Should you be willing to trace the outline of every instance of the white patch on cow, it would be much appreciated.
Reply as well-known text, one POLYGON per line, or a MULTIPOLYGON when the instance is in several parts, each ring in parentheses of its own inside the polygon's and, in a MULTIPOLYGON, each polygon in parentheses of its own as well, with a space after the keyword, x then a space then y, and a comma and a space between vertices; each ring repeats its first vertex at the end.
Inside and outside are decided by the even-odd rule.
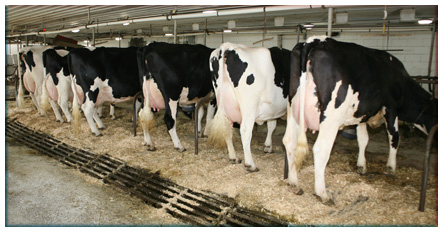
POLYGON ((323 42, 324 41, 328 38, 327 36, 323 35, 321 36, 313 36, 309 37, 306 41, 306 43, 312 43, 313 41, 317 39, 323 42))
MULTIPOLYGON (((287 99, 285 99, 281 93, 281 88, 277 87, 274 82, 275 70, 269 49, 263 48, 252 48, 240 45, 229 43, 225 43, 220 46, 220 50, 211 54, 210 60, 218 59, 218 51, 221 51, 222 57, 218 60, 219 64, 218 77, 214 87, 217 98, 218 110, 211 126, 210 141, 219 144, 224 139, 228 149, 230 159, 236 162, 238 161, 232 142, 232 123, 236 122, 240 124, 240 131, 243 147, 245 162, 245 166, 249 167, 250 172, 257 169, 252 158, 250 146, 254 123, 262 124, 269 120, 274 120, 282 116, 286 113, 287 99), (227 69, 224 55, 226 50, 231 51, 235 51, 241 61, 249 64, 241 76, 237 86, 234 85, 227 69), (254 83, 250 85, 246 83, 247 77, 252 74, 254 75, 254 83)), ((271 144, 271 140, 267 138, 266 150, 272 150, 271 144)), ((271 121, 270 129, 274 128, 271 121)), ((211 68, 212 71, 212 62, 210 62, 211 68)))

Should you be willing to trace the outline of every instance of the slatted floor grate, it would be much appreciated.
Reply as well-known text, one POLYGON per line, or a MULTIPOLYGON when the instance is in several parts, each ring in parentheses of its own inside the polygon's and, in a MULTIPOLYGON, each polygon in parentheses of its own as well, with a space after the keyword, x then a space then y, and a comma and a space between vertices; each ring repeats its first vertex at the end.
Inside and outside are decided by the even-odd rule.
POLYGON ((107 154, 98 155, 84 150, 73 147, 50 136, 43 133, 31 130, 19 122, 14 122, 8 121, 6 128, 6 135, 42 153, 60 161, 64 164, 77 169, 89 175, 102 180, 104 183, 115 186, 126 191, 132 195, 141 199, 146 203, 160 209, 164 209, 173 216, 191 224, 201 226, 286 226, 289 224, 284 220, 280 219, 271 213, 252 210, 239 206, 234 199, 213 193, 189 189, 178 185, 169 180, 163 178, 159 175, 148 170, 129 166, 125 162, 112 157, 107 154))

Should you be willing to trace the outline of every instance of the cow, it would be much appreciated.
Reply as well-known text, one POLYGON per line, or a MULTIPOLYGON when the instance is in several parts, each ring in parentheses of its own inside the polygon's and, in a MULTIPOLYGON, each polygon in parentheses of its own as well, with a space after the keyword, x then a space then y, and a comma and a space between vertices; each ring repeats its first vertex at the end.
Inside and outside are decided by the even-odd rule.
POLYGON ((386 168, 395 174, 396 164, 396 154, 399 144, 398 120, 412 123, 427 133, 432 127, 438 123, 437 112, 437 101, 409 76, 403 65, 397 58, 385 51, 367 48, 353 43, 339 42, 331 38, 323 36, 310 37, 304 44, 297 44, 291 52, 291 73, 287 121, 287 126, 283 140, 287 155, 287 159, 289 166, 288 183, 299 188, 297 174, 308 151, 305 129, 309 129, 320 132, 313 147, 315 176, 315 193, 323 203, 330 203, 331 201, 325 187, 324 172, 338 131, 342 126, 351 125, 357 125, 357 136, 360 149, 357 166, 365 170, 366 166, 364 158, 364 153, 368 140, 366 124, 377 126, 385 122, 388 134, 390 150, 386 168))
MULTIPOLYGON (((57 49, 54 48, 45 50, 43 53, 43 65, 45 73, 44 82, 43 82, 49 97, 49 101, 56 117, 56 121, 64 122, 63 118, 60 113, 58 106, 61 108, 68 122, 72 121, 72 117, 68 107, 68 102, 72 102, 73 97, 73 93, 71 89, 71 79, 67 62, 67 56, 70 50, 62 49, 57 49)), ((42 101, 42 108, 47 108, 44 106, 48 101, 42 101)))
MULTIPOLYGON (((144 98, 142 111, 141 109, 139 113, 140 123, 143 129, 144 135, 144 145, 151 151, 156 149, 149 133, 154 121, 154 115, 152 111, 158 111, 165 108, 164 120, 175 149, 181 152, 186 151, 177 135, 176 130, 176 118, 178 106, 182 106, 194 104, 201 99, 212 96, 214 94, 211 82, 211 77, 209 69, 209 57, 213 49, 207 47, 203 45, 172 44, 161 42, 153 42, 138 50, 138 59, 140 83, 142 85, 144 98)), ((207 123, 211 120, 215 110, 214 105, 209 104, 207 115, 207 123)), ((199 123, 199 133, 201 133, 201 119, 204 113, 202 107, 198 111, 199 123)))
POLYGON ((17 105, 20 109, 24 106, 23 91, 23 85, 30 94, 32 100, 38 111, 40 115, 45 116, 46 114, 45 110, 41 107, 42 100, 48 97, 46 90, 43 85, 44 76, 43 63, 43 53, 45 50, 53 48, 53 46, 36 46, 32 47, 25 47, 19 50, 20 66, 24 71, 22 79, 20 82, 17 99, 17 105))
POLYGON ((268 130, 264 148, 264 152, 272 152, 272 134, 276 127, 278 119, 286 114, 287 100, 289 93, 290 50, 275 48, 252 48, 241 44, 223 43, 219 48, 212 52, 210 60, 210 65, 215 93, 218 107, 217 112, 211 123, 209 141, 220 146, 227 146, 230 160, 234 163, 242 162, 236 156, 232 140, 232 128, 234 123, 239 124, 245 160, 244 164, 249 172, 259 171, 253 160, 250 146, 253 128, 255 123, 261 125, 266 121, 268 130))
POLYGON ((102 136, 94 122, 95 121, 100 129, 106 128, 98 115, 97 108, 106 102, 115 103, 132 100, 135 95, 141 90, 138 74, 138 70, 136 54, 138 48, 133 47, 127 48, 110 48, 100 47, 98 48, 78 48, 69 52, 68 57, 68 62, 69 72, 71 76, 71 87, 74 94, 73 105, 73 123, 74 130, 78 131, 80 116, 80 112, 78 106, 80 104, 88 123, 92 133, 98 136, 102 136))

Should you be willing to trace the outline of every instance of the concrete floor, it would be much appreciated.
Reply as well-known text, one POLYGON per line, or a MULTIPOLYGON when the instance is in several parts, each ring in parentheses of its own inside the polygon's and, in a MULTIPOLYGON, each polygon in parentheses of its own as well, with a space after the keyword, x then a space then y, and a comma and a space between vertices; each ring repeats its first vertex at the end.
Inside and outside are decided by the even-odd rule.
POLYGON ((147 226, 168 225, 166 226, 183 225, 183 223, 172 217, 161 209, 157 209, 146 204, 140 200, 103 183, 66 166, 51 158, 26 147, 11 139, 6 139, 7 146, 6 181, 7 194, 6 199, 6 215, 5 222, 6 226, 123 226, 128 225, 147 226))

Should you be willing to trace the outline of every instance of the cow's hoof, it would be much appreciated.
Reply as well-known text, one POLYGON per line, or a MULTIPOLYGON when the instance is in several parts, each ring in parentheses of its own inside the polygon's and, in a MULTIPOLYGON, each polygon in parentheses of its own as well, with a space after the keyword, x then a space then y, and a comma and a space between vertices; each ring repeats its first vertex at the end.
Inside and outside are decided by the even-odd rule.
POLYGON ((335 206, 335 203, 331 198, 323 199, 319 196, 315 194, 314 195, 315 197, 325 205, 328 206, 335 206))
POLYGON ((91 133, 97 137, 101 137, 104 136, 100 133, 96 134, 98 133, 91 133))
POLYGON ((304 193, 303 189, 298 187, 292 187, 291 185, 291 188, 289 190, 295 194, 298 195, 303 195, 304 193))
POLYGON ((249 166, 249 168, 248 166, 246 170, 250 173, 257 172, 259 171, 259 168, 255 167, 254 167, 249 166))
POLYGON ((175 147, 175 150, 180 151, 178 152, 183 152, 187 150, 183 147, 181 148, 180 148, 175 147))
POLYGON ((366 175, 367 173, 367 169, 366 169, 362 167, 357 167, 357 168, 356 172, 361 175, 366 175))
POLYGON ((113 114, 111 117, 111 120, 115 120, 116 118, 113 114))
POLYGON ((266 153, 272 153, 273 152, 272 147, 273 146, 265 146, 264 151, 266 153))
POLYGON ((238 159, 230 159, 231 164, 239 164, 243 161, 242 160, 237 158, 238 159))
POLYGON ((395 177, 395 170, 391 167, 387 167, 385 172, 384 173, 385 175, 395 177))
POLYGON ((153 146, 147 145, 147 150, 150 151, 156 151, 157 150, 155 146, 153 146))

